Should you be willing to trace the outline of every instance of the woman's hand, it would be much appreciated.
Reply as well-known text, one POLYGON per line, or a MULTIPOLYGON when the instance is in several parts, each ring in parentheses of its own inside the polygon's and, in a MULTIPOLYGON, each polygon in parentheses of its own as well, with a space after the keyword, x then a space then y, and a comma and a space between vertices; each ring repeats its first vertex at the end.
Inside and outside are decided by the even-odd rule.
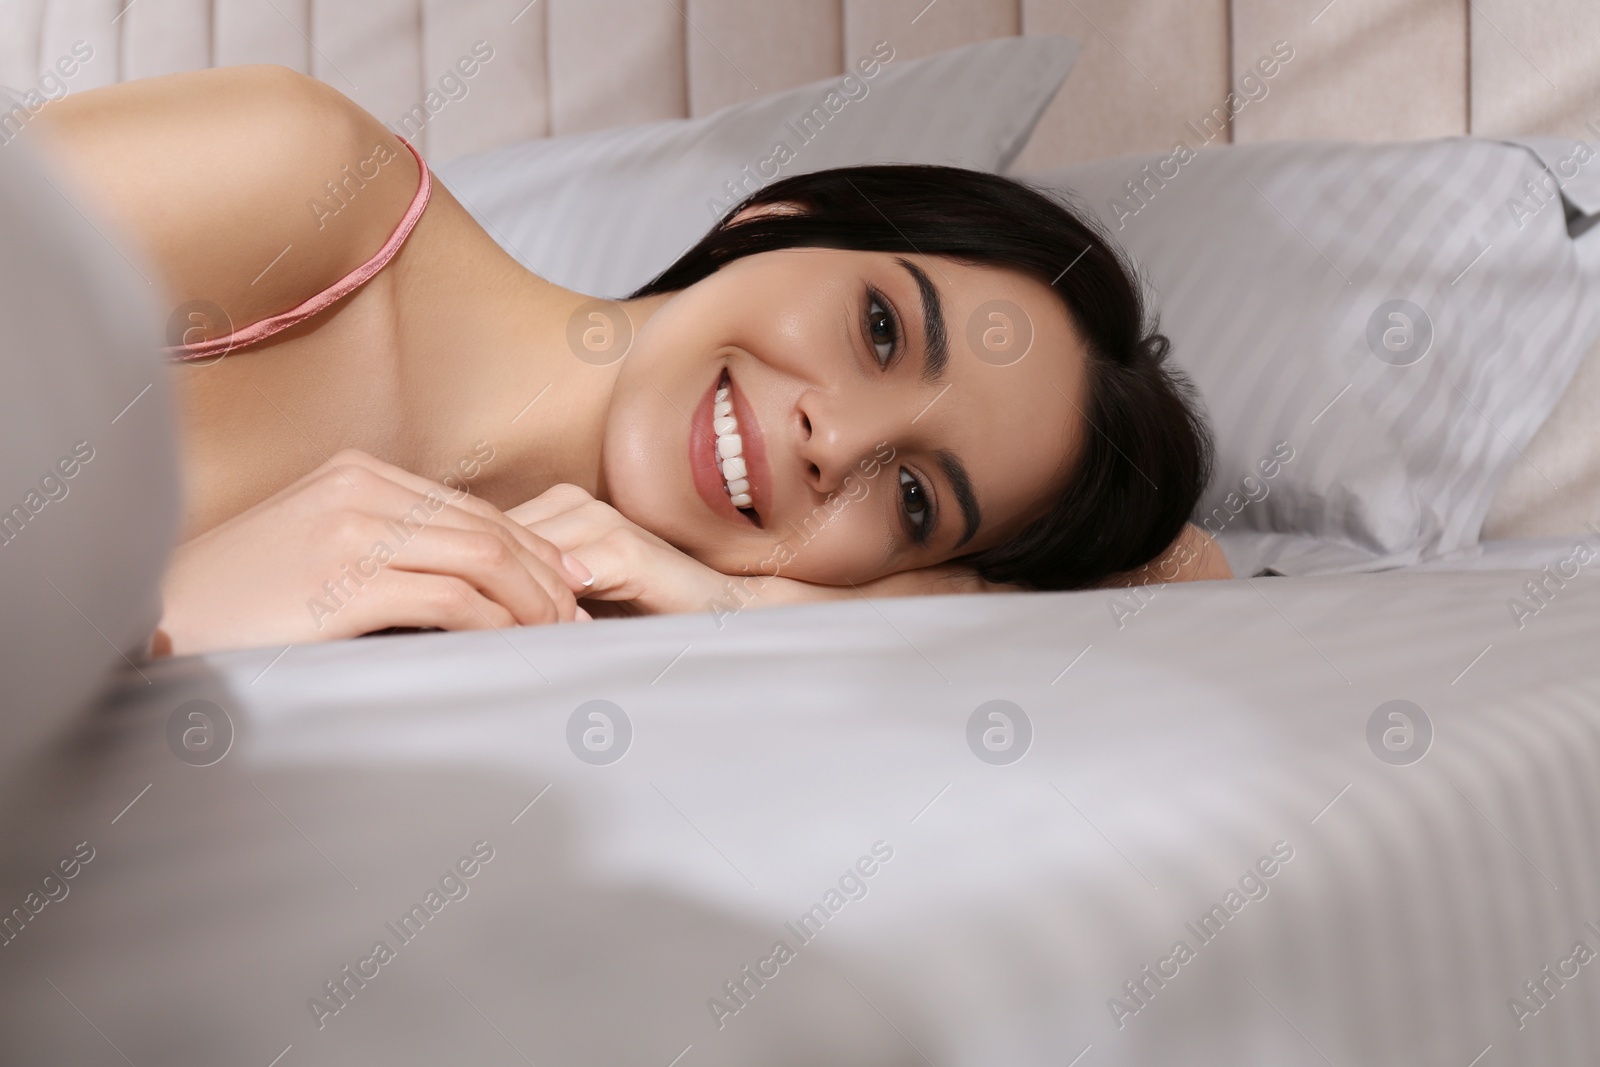
POLYGON ((280 492, 179 547, 163 581, 164 612, 151 649, 157 654, 185 654, 228 648, 352 637, 393 626, 474 629, 567 621, 582 617, 574 599, 589 574, 563 560, 561 551, 485 502, 353 450, 344 450, 280 492))
MULTIPOLYGON (((596 615, 659 614, 712 610, 723 598, 732 579, 703 564, 628 519, 578 486, 560 483, 530 501, 509 510, 506 515, 579 562, 594 579, 578 593, 596 608, 596 615)), ((756 585, 775 579, 754 578, 756 585)))
POLYGON ((589 603, 608 602, 609 611, 596 610, 596 614, 652 614, 705 611, 720 615, 734 613, 746 606, 804 603, 872 596, 897 596, 1006 591, 1019 588, 985 582, 968 569, 950 565, 921 568, 851 585, 830 586, 767 574, 727 576, 703 564, 635 524, 576 485, 558 485, 506 514, 575 558, 596 577, 593 585, 580 593, 589 603))

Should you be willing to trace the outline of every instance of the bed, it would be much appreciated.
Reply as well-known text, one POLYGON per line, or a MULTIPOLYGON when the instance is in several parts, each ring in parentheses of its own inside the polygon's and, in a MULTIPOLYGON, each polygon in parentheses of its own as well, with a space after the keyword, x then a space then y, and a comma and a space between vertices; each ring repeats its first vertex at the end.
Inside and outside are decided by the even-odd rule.
POLYGON ((94 857, 4 952, 4 1038, 11 1062, 322 1063, 926 1063, 1105 1064, 1584 1063, 1595 1048, 1596 982, 1572 960, 1575 944, 1597 947, 1594 783, 1600 770, 1592 646, 1600 583, 1575 581, 1520 632, 1506 609, 1524 575, 1489 571, 1251 580, 1165 589, 1119 628, 1106 593, 892 601, 742 614, 722 630, 694 615, 507 633, 380 638, 124 668, 104 708, 72 724, 6 783, 8 903, 85 841, 94 857), (400 923, 475 846, 494 854, 419 929, 400 923), (174 725, 211 732, 198 753, 173 740, 174 725), (381 940, 395 958, 366 965, 381 940))
MULTIPOLYGON (((779 89, 805 101, 881 38, 898 50, 871 93, 963 121, 844 125, 812 158, 866 141, 1060 182, 1115 227, 1115 190, 1172 147, 1174 116, 1201 118, 1281 39, 1304 56, 1226 122, 1220 144, 1146 204, 1128 235, 1187 350, 1219 351, 1238 324, 1208 313, 1194 276, 1311 287, 1298 336, 1355 332, 1288 375, 1261 361, 1269 396, 1304 457, 1223 533, 1237 581, 1068 593, 882 600, 478 633, 391 636, 151 662, 139 656, 177 509, 169 395, 153 366, 162 313, 104 221, 89 219, 26 148, 0 147, 0 312, 11 327, 0 368, 5 502, 58 475, 80 436, 95 454, 0 549, 8 713, 0 723, 0 1058, 16 1063, 383 1063, 926 1064, 1585 1064, 1596 1058, 1600 944, 1600 674, 1590 665, 1600 604, 1595 397, 1600 336, 1600 197, 1587 164, 1561 174, 1593 97, 1594 12, 1578 3, 1413 4, 1352 0, 1294 10, 1267 3, 806 3, 754 10, 721 3, 380 3, 353 9, 249 0, 38 3, 0 11, 0 77, 18 107, 49 68, 70 88, 208 64, 279 61, 338 83, 378 115, 403 115, 492 24, 498 57, 417 133, 442 179, 528 264, 616 288, 630 280, 500 206, 678 188, 703 227, 705 182, 738 168, 779 89), (1388 277, 1373 269, 1338 287, 1340 224, 1317 216, 1329 159, 1390 197, 1460 205, 1448 244, 1417 225, 1406 286, 1426 286, 1441 347, 1433 360, 1372 359, 1358 329, 1388 277), (1160 240, 1183 221, 1216 258, 1195 275, 1160 240), (1261 275, 1224 229, 1256 232, 1284 217, 1261 275), (1243 175, 1259 186, 1203 227, 1214 191, 1243 175), (1507 199, 1550 173, 1561 194, 1508 212, 1507 199), (1483 310, 1511 286, 1528 319, 1483 310), (1467 167, 1478 201, 1448 183, 1467 167)), ((1222 489, 1252 471, 1279 426, 1225 432, 1222 489)), ((1215 409, 1251 363, 1241 347, 1215 366, 1186 354, 1215 409)), ((626 267, 636 274, 677 246, 676 217, 646 198, 663 227, 626 267)))

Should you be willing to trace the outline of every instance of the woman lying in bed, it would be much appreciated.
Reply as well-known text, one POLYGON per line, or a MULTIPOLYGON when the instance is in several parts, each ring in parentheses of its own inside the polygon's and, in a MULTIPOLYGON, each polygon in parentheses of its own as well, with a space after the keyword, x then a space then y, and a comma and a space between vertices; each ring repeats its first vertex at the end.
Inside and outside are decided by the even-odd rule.
POLYGON ((1139 289, 1112 247, 1058 204, 1009 179, 949 168, 874 166, 783 178, 757 192, 659 277, 620 303, 597 301, 531 275, 502 250, 396 136, 334 89, 284 68, 259 66, 183 73, 75 94, 40 113, 41 146, 95 204, 143 246, 170 294, 186 504, 182 540, 163 583, 165 610, 153 648, 174 653, 353 636, 389 627, 480 628, 589 618, 584 606, 646 612, 699 611, 864 595, 1043 589, 1231 576, 1218 550, 1187 521, 1210 475, 1210 440, 1186 382, 1163 363, 1168 341, 1147 326, 1139 289))

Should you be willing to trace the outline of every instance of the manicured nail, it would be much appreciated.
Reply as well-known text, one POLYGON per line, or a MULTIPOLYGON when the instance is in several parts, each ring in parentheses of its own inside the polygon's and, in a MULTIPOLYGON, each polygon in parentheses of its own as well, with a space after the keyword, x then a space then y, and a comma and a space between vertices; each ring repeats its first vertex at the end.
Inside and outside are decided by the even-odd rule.
POLYGON ((579 561, 569 553, 563 552, 561 556, 562 561, 569 574, 578 579, 583 586, 587 588, 593 584, 595 580, 591 572, 579 561))
POLYGON ((591 615, 579 605, 575 612, 575 619, 578 621, 593 621, 591 615))

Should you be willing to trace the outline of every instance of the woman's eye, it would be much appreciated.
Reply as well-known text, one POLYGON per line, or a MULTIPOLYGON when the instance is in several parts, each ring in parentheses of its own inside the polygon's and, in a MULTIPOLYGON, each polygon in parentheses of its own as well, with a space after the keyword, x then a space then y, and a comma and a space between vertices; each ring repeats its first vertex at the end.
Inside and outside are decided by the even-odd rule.
POLYGON ((917 532, 919 541, 923 532, 928 510, 928 502, 925 488, 917 478, 902 467, 899 472, 899 478, 903 510, 917 532))
POLYGON ((893 353, 898 336, 898 330, 893 314, 889 311, 876 293, 869 292, 867 323, 869 340, 875 350, 880 366, 886 366, 893 353))

